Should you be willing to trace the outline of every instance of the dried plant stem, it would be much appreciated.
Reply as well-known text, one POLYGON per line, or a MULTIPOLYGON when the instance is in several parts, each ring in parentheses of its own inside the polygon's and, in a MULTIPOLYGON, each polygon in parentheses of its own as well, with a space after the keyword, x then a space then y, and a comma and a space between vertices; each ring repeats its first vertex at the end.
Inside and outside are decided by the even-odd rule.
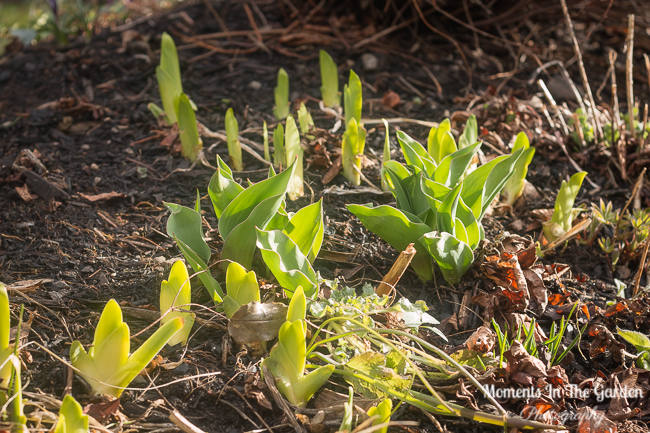
POLYGON ((169 415, 169 419, 181 430, 186 433, 205 433, 205 432, 190 422, 181 414, 176 409, 169 415))
POLYGON ((581 51, 575 34, 574 29, 568 10, 566 3, 566 0, 560 0, 568 31, 572 39, 574 51, 578 60, 578 64, 584 86, 590 106, 587 114, 588 114, 594 130, 595 139, 597 140, 603 135, 601 126, 596 113, 596 106, 585 69, 581 51))
POLYGON ((619 107, 618 94, 615 70, 615 64, 618 54, 613 50, 609 50, 609 62, 612 69, 611 80, 612 106, 613 111, 612 116, 612 120, 611 137, 609 137, 613 146, 615 143, 615 137, 619 127, 620 112, 619 107))
POLYGON ((645 267, 646 262, 649 248, 650 248, 650 239, 646 239, 638 270, 635 276, 633 291, 633 296, 636 296, 638 292, 640 286, 640 282, 643 271, 645 267))
POLYGON ((634 37, 634 14, 628 14, 628 31, 626 39, 626 76, 627 98, 628 122, 628 128, 631 138, 634 138, 635 131, 634 130, 634 123, 635 119, 634 112, 633 75, 633 59, 634 37))
POLYGON ((644 106, 644 110, 642 127, 639 147, 638 152, 640 152, 644 151, 645 147, 645 138, 644 136, 646 131, 648 116, 648 106, 647 102, 644 106))
POLYGON ((416 253, 413 242, 403 251, 402 251, 387 274, 383 278, 381 283, 375 290, 376 294, 380 296, 385 295, 389 295, 394 289, 412 260, 416 253))

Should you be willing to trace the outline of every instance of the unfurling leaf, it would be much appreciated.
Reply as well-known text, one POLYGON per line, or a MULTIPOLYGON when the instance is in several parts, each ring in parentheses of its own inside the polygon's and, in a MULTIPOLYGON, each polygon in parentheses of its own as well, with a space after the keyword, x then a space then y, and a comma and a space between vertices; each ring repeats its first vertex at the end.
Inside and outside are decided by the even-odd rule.
POLYGON ((179 260, 174 263, 170 271, 169 280, 163 280, 161 284, 160 303, 160 310, 163 316, 160 322, 161 326, 171 321, 178 316, 184 319, 184 327, 170 339, 168 343, 171 347, 180 344, 185 345, 190 333, 195 320, 195 315, 190 312, 191 294, 190 278, 184 263, 179 260), (183 311, 171 311, 172 308, 182 308, 183 311))
POLYGON ((426 234, 419 239, 422 244, 433 257, 441 270, 446 281, 452 284, 459 282, 461 277, 469 268, 473 262, 473 254, 471 248, 465 243, 460 241, 451 234, 446 232, 440 233, 432 232, 426 234))
POLYGON ((119 397, 128 385, 149 363, 167 343, 183 326, 183 319, 179 317, 174 318, 154 332, 133 354, 129 355, 130 347, 130 334, 128 325, 123 322, 121 309, 115 300, 111 299, 107 304, 103 311, 96 329, 92 347, 86 352, 79 341, 74 341, 70 348, 70 357, 73 367, 79 370, 78 374, 87 382, 95 394, 108 394, 115 397, 119 397))
POLYGON ((223 307, 227 317, 230 319, 242 306, 255 301, 260 302, 260 293, 256 275, 253 271, 248 272, 239 263, 231 262, 228 266, 226 274, 226 287, 227 293, 224 299, 223 307))
POLYGON ((241 146, 239 138, 239 133, 238 124, 232 108, 229 108, 226 113, 225 120, 225 124, 227 139, 228 153, 230 158, 230 162, 235 171, 241 171, 243 167, 241 146))
POLYGON ((83 410, 81 406, 72 396, 68 394, 63 399, 59 412, 59 418, 52 432, 53 433, 89 433, 89 417, 83 413, 83 410))
POLYGON ((551 242, 562 236, 571 229, 575 212, 573 208, 574 203, 582 184, 584 177, 588 174, 585 172, 578 172, 571 177, 568 183, 563 180, 556 200, 554 212, 550 220, 543 224, 543 232, 546 239, 551 242))
POLYGON ((338 69, 331 56, 325 50, 320 50, 320 60, 321 86, 320 88, 323 104, 327 107, 335 108, 340 106, 340 99, 338 69))
POLYGON ((178 100, 178 117, 179 135, 181 143, 181 152, 182 156, 192 161, 197 159, 199 152, 202 147, 202 141, 199 136, 197 123, 195 113, 187 96, 183 93, 181 93, 178 100))
POLYGON ((273 110, 275 118, 279 120, 285 119, 290 113, 289 94, 289 77, 286 71, 281 67, 278 72, 277 85, 274 90, 275 106, 273 110))
POLYGON ((524 149, 523 153, 517 162, 512 176, 505 186, 503 192, 507 202, 511 206, 513 207, 518 198, 522 195, 529 164, 530 164, 535 153, 535 149, 530 147, 530 144, 527 136, 524 132, 520 132, 517 136, 516 140, 513 146, 512 153, 513 153, 520 149, 524 149))

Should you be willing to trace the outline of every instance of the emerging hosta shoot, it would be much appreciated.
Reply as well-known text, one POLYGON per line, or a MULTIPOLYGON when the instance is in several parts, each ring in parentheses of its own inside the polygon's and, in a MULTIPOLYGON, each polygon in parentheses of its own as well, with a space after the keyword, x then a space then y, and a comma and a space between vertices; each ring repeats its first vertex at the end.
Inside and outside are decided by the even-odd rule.
POLYGON ((391 160, 382 167, 382 177, 396 199, 396 208, 384 205, 379 207, 348 205, 348 209, 361 220, 363 225, 386 241, 399 251, 403 251, 410 243, 415 243, 417 253, 410 264, 423 281, 427 281, 433 278, 432 256, 438 265, 447 281, 451 283, 457 282, 473 261, 473 251, 484 237, 483 228, 480 222, 492 201, 513 174, 516 161, 522 156, 523 148, 510 155, 497 158, 467 174, 470 165, 481 145, 480 141, 459 150, 452 151, 456 146, 447 129, 447 123, 443 122, 430 136, 429 151, 402 131, 397 134, 407 166, 391 160))
MULTIPOLYGON (((380 424, 384 424, 389 422, 392 409, 392 400, 389 398, 383 400, 376 406, 371 407, 367 412, 370 417, 376 416, 377 418, 373 420, 372 425, 375 426, 380 424)), ((385 426, 374 431, 380 433, 386 433, 389 426, 385 426)))
POLYGON ((310 130, 314 128, 314 122, 312 116, 306 108, 305 104, 302 102, 298 111, 298 117, 299 121, 300 129, 303 135, 311 140, 315 138, 311 133, 310 135, 310 130))
POLYGON ((565 181, 562 182, 555 204, 554 212, 550 220, 543 224, 543 230, 544 236, 550 243, 562 236, 571 229, 577 211, 573 209, 574 202, 581 187, 584 177, 588 174, 585 172, 578 172, 571 177, 568 183, 565 181))
POLYGON ((70 358, 73 366, 78 370, 78 374, 89 384, 95 394, 108 394, 115 397, 119 397, 132 380, 140 373, 176 333, 183 327, 184 323, 182 317, 176 317, 155 331, 136 351, 129 355, 130 349, 130 333, 128 325, 123 322, 121 309, 116 301, 111 299, 107 304, 103 311, 96 329, 92 347, 86 352, 79 341, 74 341, 70 348, 70 358))
POLYGON ((202 141, 199 135, 195 112, 191 105, 191 102, 185 94, 181 93, 178 99, 178 119, 179 135, 181 143, 181 152, 182 156, 193 161, 197 158, 199 152, 202 147, 202 141))
POLYGON ((290 114, 289 93, 289 76, 284 68, 280 68, 278 72, 277 85, 274 90, 275 106, 273 110, 275 118, 279 120, 285 119, 290 114))
POLYGON ((335 369, 333 365, 322 366, 305 375, 306 355, 306 329, 305 316, 306 300, 302 288, 298 288, 290 302, 287 320, 280 329, 277 343, 271 350, 269 357, 262 361, 262 369, 267 368, 275 380, 277 388, 287 399, 291 403, 299 407, 305 407, 310 398, 327 380, 335 369))
POLYGON ((82 407, 72 396, 68 394, 63 399, 59 412, 59 418, 52 432, 53 433, 89 433, 89 417, 83 413, 82 407))
POLYGON ((176 261, 173 265, 170 272, 169 280, 165 280, 161 283, 160 306, 160 310, 163 315, 160 324, 163 326, 178 316, 184 319, 184 327, 170 339, 168 343, 171 347, 180 344, 185 345, 190 333, 195 320, 195 315, 190 312, 191 294, 190 278, 185 265, 182 261, 176 261), (171 308, 180 309, 182 306, 182 311, 172 311, 171 308))
POLYGON ((337 66, 330 55, 325 50, 320 50, 320 61, 321 83, 321 88, 320 88, 323 104, 327 107, 335 108, 340 106, 340 98, 338 72, 337 66))
POLYGON ((231 262, 228 266, 226 274, 226 287, 227 293, 224 299, 223 306, 225 314, 229 319, 238 311, 240 307, 254 301, 260 301, 260 291, 255 272, 251 271, 247 273, 245 268, 235 262, 231 262))
POLYGON ((243 169, 242 156, 242 152, 239 137, 238 123, 234 115, 233 109, 229 108, 226 113, 225 122, 228 150, 231 165, 235 171, 240 171, 243 169))
POLYGON ((520 149, 525 149, 521 157, 517 162, 514 173, 513 175, 504 188, 503 193, 507 203, 513 207, 518 198, 522 195, 529 164, 531 162, 535 152, 535 149, 530 147, 530 144, 527 136, 524 132, 520 132, 517 136, 511 153, 513 153, 520 149))

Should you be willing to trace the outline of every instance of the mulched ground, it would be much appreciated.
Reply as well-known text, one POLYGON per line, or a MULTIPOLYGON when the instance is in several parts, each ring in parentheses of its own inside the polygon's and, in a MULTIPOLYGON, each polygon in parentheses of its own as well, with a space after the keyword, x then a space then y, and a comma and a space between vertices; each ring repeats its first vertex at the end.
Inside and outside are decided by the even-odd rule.
MULTIPOLYGON (((344 78, 352 67, 364 80, 364 118, 399 117, 437 122, 450 115, 457 125, 464 124, 464 112, 470 104, 479 117, 479 123, 506 142, 524 125, 532 124, 524 108, 537 88, 527 82, 537 64, 524 60, 515 73, 507 75, 513 59, 503 60, 508 48, 486 41, 486 53, 473 52, 471 32, 450 33, 461 41, 465 55, 470 57, 474 88, 469 93, 463 59, 445 39, 430 33, 422 23, 395 31, 389 41, 371 41, 357 46, 382 28, 383 20, 364 20, 345 10, 306 9, 293 12, 287 4, 255 6, 253 12, 233 3, 213 12, 200 1, 147 21, 105 30, 88 44, 80 41, 63 48, 49 43, 17 49, 0 58, 0 265, 0 280, 8 286, 13 307, 24 303, 31 328, 30 338, 48 351, 29 346, 24 352, 26 391, 62 398, 70 386, 84 404, 97 403, 72 376, 72 372, 54 356, 66 358, 71 341, 78 339, 88 345, 104 302, 115 297, 123 306, 132 331, 143 329, 156 315, 160 283, 180 253, 166 234, 167 213, 162 201, 192 205, 199 187, 209 227, 217 227, 205 190, 214 169, 198 164, 190 169, 146 107, 158 98, 155 76, 160 34, 165 30, 176 38, 182 65, 184 89, 198 105, 198 119, 212 130, 222 130, 226 108, 234 107, 243 136, 261 143, 261 121, 276 124, 271 114, 277 67, 285 67, 291 78, 291 101, 304 101, 313 113, 317 126, 329 129, 334 121, 318 110, 319 86, 318 49, 326 48, 341 67, 344 78), (384 104, 387 91, 395 91, 402 103, 389 108, 384 104), (219 46, 203 35, 226 31, 231 32, 219 46), (377 68, 364 67, 363 55, 371 52, 378 64, 377 68), (288 29, 268 37, 264 29, 288 29), (261 29, 252 29, 248 11, 261 29), (513 112, 521 121, 506 122, 513 112)), ((265 425, 290 430, 282 411, 274 405, 271 410, 255 400, 259 359, 228 344, 225 318, 198 330, 186 350, 165 351, 157 366, 131 385, 137 387, 165 384, 190 375, 195 377, 145 392, 127 391, 118 411, 93 404, 95 418, 130 431, 172 431, 168 415, 175 408, 204 431, 262 431, 265 425)), ((333 253, 316 261, 316 268, 327 278, 339 277, 352 287, 380 281, 399 253, 365 230, 345 208, 344 203, 391 202, 391 195, 360 193, 336 195, 331 186, 351 190, 341 174, 326 186, 320 181, 327 170, 315 158, 305 174, 307 196, 288 205, 296 210, 323 195, 327 219, 325 249, 333 253)), ((513 212, 498 208, 485 222, 488 239, 505 230, 537 238, 541 228, 529 211, 551 207, 561 180, 575 171, 558 145, 537 131, 537 153, 528 177, 539 193, 513 212)), ((639 265, 638 259, 619 267, 615 276, 599 249, 571 243, 566 249, 544 259, 544 265, 569 268, 548 288, 551 295, 569 291, 602 308, 614 293, 613 277, 630 284, 639 265)), ((475 267, 457 288, 423 285, 408 271, 398 287, 400 294, 426 301, 451 337, 451 346, 462 343, 480 323, 481 307, 472 304, 473 313, 458 323, 460 308, 487 283, 475 267)), ((641 166, 632 167, 627 183, 602 153, 593 150, 575 151, 570 154, 600 189, 584 188, 577 203, 596 202, 601 197, 623 206, 641 166)), ((610 45, 622 51, 621 22, 599 28, 584 48, 589 62, 610 45)), ((541 41, 557 36, 556 59, 567 60, 573 55, 561 25, 552 32, 530 30, 539 23, 530 22, 528 47, 539 54, 541 41)), ((379 186, 379 165, 384 131, 369 126, 367 179, 379 186)), ((571 374, 609 374, 620 365, 605 356, 581 361, 571 374)), ((267 170, 245 153, 246 171, 235 174, 238 180, 260 180, 267 170)), ((228 154, 225 142, 204 138, 207 162, 228 154)), ((400 409, 399 418, 422 421, 416 431, 436 431, 435 427, 414 410, 400 409)), ((484 426, 453 419, 444 423, 450 431, 484 431, 484 426)), ((403 122, 400 127, 425 142, 427 128, 403 122)), ((595 81, 604 79, 608 65, 587 64, 595 81)), ((650 206, 650 190, 647 181, 640 194, 643 206, 650 206)), ((213 251, 221 251, 216 231, 207 231, 213 251)), ((203 289, 195 291, 194 302, 210 305, 203 289)), ((489 141, 488 154, 503 150, 498 141, 489 141)), ((622 315, 609 325, 631 326, 622 315)), ((642 100, 648 96, 647 84, 637 85, 642 100)), ((645 427, 621 426, 619 431, 645 431, 645 427)), ((647 332, 646 311, 636 323, 647 332)), ((335 153, 336 141, 330 139, 325 148, 335 153)), ((640 47, 647 43, 647 35, 640 35, 640 47)), ((206 311, 198 315, 208 320, 213 315, 206 311)))

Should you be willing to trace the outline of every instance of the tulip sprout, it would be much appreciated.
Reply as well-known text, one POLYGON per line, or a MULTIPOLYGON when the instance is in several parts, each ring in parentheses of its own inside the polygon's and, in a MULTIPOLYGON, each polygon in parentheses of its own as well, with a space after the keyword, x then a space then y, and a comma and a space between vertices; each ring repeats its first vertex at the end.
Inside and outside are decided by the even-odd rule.
POLYGON ((286 121, 285 139, 284 140, 285 145, 284 152, 286 161, 285 162, 287 167, 295 161, 295 171, 290 182, 287 193, 290 200, 294 200, 304 195, 303 168, 303 161, 304 151, 301 146, 300 141, 300 135, 295 120, 290 114, 286 121))
POLYGON ((285 136, 284 128, 282 124, 278 124, 275 130, 273 135, 274 153, 274 162, 277 167, 281 168, 286 166, 285 154, 284 149, 284 134, 285 136))
POLYGON ((298 116, 300 128, 301 131, 304 136, 311 140, 315 138, 310 132, 314 127, 314 122, 312 116, 306 108, 304 103, 302 103, 298 111, 298 116))
POLYGON ((578 172, 571 177, 568 183, 563 180, 557 196, 553 215, 549 221, 543 224, 543 230, 544 236, 550 243, 562 236, 571 229, 574 217, 577 212, 573 207, 575 200, 580 189, 584 178, 588 174, 585 172, 578 172))
POLYGON ((285 119, 290 114, 289 93, 289 78, 285 68, 280 68, 278 72, 277 85, 274 90, 275 101, 274 114, 275 118, 279 120, 285 119))
POLYGON ((256 275, 254 271, 246 272, 246 269, 238 263, 232 261, 228 266, 226 273, 226 287, 227 293, 224 299, 223 307, 226 315, 229 319, 244 305, 255 301, 260 302, 260 290, 256 275))
POLYGON ((191 102, 185 94, 181 93, 178 100, 178 117, 179 135, 181 143, 181 152, 182 156, 193 161, 198 157, 199 152, 202 147, 202 141, 199 135, 195 112, 191 105, 191 102))
POLYGON ((339 89, 338 68, 330 55, 325 50, 320 50, 320 59, 321 85, 320 90, 323 103, 325 107, 335 108, 340 106, 340 100, 341 96, 339 89))
POLYGON ((240 171, 243 169, 241 145, 240 143, 239 136, 238 123, 234 115, 233 109, 229 108, 226 113, 225 122, 228 150, 232 167, 236 171, 240 171))
POLYGON ((89 417, 83 413, 81 405, 69 394, 63 398, 63 401, 59 411, 59 418, 52 432, 53 433, 85 433, 89 432, 89 417))
POLYGON ((346 130, 343 136, 341 147, 342 147, 341 154, 343 173, 347 180, 351 182, 354 186, 359 186, 361 182, 361 167, 362 157, 365 147, 366 137, 366 133, 365 129, 361 123, 362 99, 362 86, 359 77, 351 69, 350 73, 349 84, 344 87, 344 98, 346 130))
POLYGON ((327 380, 335 369, 333 365, 322 366, 305 375, 306 357, 306 324, 305 320, 306 306, 306 299, 303 291, 300 286, 294 294, 290 303, 286 321, 280 329, 277 344, 272 348, 268 357, 262 361, 263 373, 266 369, 274 378, 278 389, 287 399, 291 403, 299 407, 305 407, 310 398, 327 380))
POLYGON ((504 188, 503 193, 506 199, 506 203, 513 207, 519 197, 522 195, 525 183, 525 179, 528 171, 528 167, 535 153, 535 149, 531 147, 527 136, 524 132, 520 132, 517 136, 512 149, 512 154, 520 149, 524 149, 522 156, 517 162, 515 168, 515 172, 504 188))
POLYGON ((107 394, 115 397, 119 397, 132 380, 136 377, 183 326, 185 321, 180 317, 174 318, 154 332, 136 351, 129 355, 130 349, 130 333, 128 325, 123 321, 121 308, 115 300, 111 299, 105 307, 101 315, 95 333, 92 347, 86 352, 79 341, 74 341, 70 348, 70 358, 73 366, 90 387, 95 394, 107 394))
POLYGON ((266 161, 271 162, 271 158, 270 154, 269 143, 268 129, 266 121, 264 121, 263 124, 263 140, 264 158, 266 161))
POLYGON ((160 310, 163 315, 160 322, 161 327, 175 318, 180 317, 184 319, 184 327, 178 332, 169 340, 168 345, 173 346, 179 344, 186 345, 187 341, 195 320, 195 315, 190 312, 191 294, 190 278, 184 263, 179 260, 174 263, 170 271, 169 280, 165 280, 161 283, 160 306, 160 310), (178 309, 184 307, 181 311, 172 311, 173 308, 178 309))

